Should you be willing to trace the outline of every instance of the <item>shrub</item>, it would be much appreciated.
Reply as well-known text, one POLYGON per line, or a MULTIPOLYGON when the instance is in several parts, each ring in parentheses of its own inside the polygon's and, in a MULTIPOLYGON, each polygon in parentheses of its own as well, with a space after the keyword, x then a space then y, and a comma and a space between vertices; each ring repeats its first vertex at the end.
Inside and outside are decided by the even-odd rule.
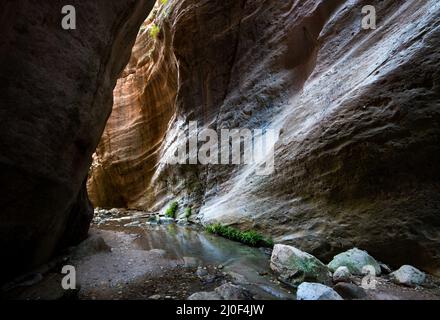
POLYGON ((151 28, 150 26, 150 36, 155 39, 157 38, 160 32, 160 27, 155 24, 152 24, 151 28))
POLYGON ((190 217, 192 213, 192 212, 191 208, 187 207, 189 208, 186 208, 184 212, 185 214, 185 218, 188 218, 186 219, 190 218, 190 217))
POLYGON ((264 240, 263 236, 262 236, 255 231, 253 230, 249 230, 251 231, 246 231, 239 234, 240 241, 243 243, 244 243, 248 244, 252 246, 256 246, 264 240))
POLYGON ((166 210, 165 212, 166 216, 171 218, 175 219, 176 215, 176 212, 178 207, 178 203, 175 201, 173 201, 166 210))
POLYGON ((213 224, 206 226, 206 231, 210 233, 218 235, 234 241, 240 242, 247 245, 252 246, 256 246, 273 247, 273 241, 270 239, 266 239, 260 234, 254 230, 241 231, 232 227, 222 225, 218 223, 217 224, 213 224))

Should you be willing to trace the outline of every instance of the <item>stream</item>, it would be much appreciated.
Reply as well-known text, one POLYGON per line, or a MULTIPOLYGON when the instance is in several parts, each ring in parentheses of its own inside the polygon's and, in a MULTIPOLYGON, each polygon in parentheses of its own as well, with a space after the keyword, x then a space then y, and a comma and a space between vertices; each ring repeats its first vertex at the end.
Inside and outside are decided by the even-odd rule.
POLYGON ((273 282, 275 277, 271 272, 270 265, 270 252, 263 248, 254 248, 214 235, 205 232, 196 227, 186 226, 179 226, 175 224, 166 225, 148 226, 144 227, 144 234, 136 240, 139 245, 146 250, 157 249, 165 250, 170 259, 183 259, 186 257, 193 257, 199 260, 201 265, 222 265, 224 272, 234 275, 239 284, 253 291, 258 291, 260 295, 266 298, 283 299, 289 298, 289 292, 273 282))
MULTIPOLYGON (((140 213, 136 215, 99 219, 99 222, 92 227, 105 233, 108 238, 108 232, 112 232, 120 238, 126 236, 130 238, 123 240, 136 250, 131 251, 161 254, 160 259, 147 257, 143 260, 150 264, 157 263, 162 267, 165 263, 159 261, 175 262, 178 267, 189 263, 194 270, 201 269, 214 269, 226 277, 229 281, 246 289, 260 299, 294 299, 294 295, 276 279, 270 268, 270 258, 271 250, 266 248, 254 248, 205 232, 203 228, 195 224, 183 225, 168 221, 161 223, 149 223, 147 215, 140 213)), ((131 259, 132 254, 128 254, 126 249, 122 250, 114 248, 124 241, 117 240, 111 245, 114 256, 119 250, 120 256, 105 261, 99 260, 94 261, 93 265, 115 265, 119 269, 120 259, 128 259, 130 266, 127 271, 123 270, 126 277, 122 280, 128 282, 142 274, 140 263, 136 261, 137 257, 131 259), (114 263, 115 258, 119 261, 114 263)), ((94 272, 105 274, 107 269, 94 272)), ((90 267, 86 268, 87 274, 91 273, 90 267)), ((117 272, 110 269, 109 274, 117 272)), ((173 272, 174 265, 168 272, 173 272)), ((91 280, 97 282, 97 278, 91 280)))

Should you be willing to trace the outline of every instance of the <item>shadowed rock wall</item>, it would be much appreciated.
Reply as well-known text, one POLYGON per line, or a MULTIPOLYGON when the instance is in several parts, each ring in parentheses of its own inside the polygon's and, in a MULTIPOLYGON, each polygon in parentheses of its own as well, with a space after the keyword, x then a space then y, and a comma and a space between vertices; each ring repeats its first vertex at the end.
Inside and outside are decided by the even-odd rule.
POLYGON ((86 236, 93 211, 86 192, 86 178, 91 162, 91 157, 98 143, 112 107, 112 91, 120 74, 127 62, 139 28, 154 4, 152 0, 103 0, 85 1, 73 0, 68 3, 75 6, 77 15, 77 29, 68 31, 61 29, 61 10, 66 3, 59 0, 50 1, 7 0, 0 3, 0 118, 2 122, 0 129, 0 200, 2 207, 0 214, 0 246, 2 250, 2 257, 0 281, 45 262, 60 248, 76 243, 86 236))

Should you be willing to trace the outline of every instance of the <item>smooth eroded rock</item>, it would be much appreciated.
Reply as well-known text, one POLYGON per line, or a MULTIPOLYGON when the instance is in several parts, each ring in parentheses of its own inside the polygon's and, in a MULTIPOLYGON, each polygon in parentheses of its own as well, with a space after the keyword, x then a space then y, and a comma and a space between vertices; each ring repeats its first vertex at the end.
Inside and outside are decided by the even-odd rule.
POLYGON ((215 289, 215 292, 219 295, 225 300, 247 300, 251 298, 251 294, 245 289, 239 285, 235 285, 231 283, 226 283, 215 289))
POLYGON ((281 281, 292 286, 297 286, 303 282, 310 281, 329 284, 331 281, 329 270, 324 264, 315 257, 294 247, 280 244, 275 244, 272 254, 270 268, 278 274, 281 281))
POLYGON ((0 214, 0 246, 2 250, 1 282, 46 262, 59 250, 78 243, 86 238, 93 211, 87 195, 86 182, 92 158, 112 109, 113 89, 120 74, 127 63, 140 26, 152 8, 155 0, 96 0, 88 1, 72 0, 67 3, 75 7, 77 15, 77 30, 64 30, 61 26, 61 8, 67 4, 62 0, 47 1, 1 1, 0 6, 1 17, 0 22, 0 106, 0 120, 6 125, 0 126, 0 201, 3 205, 0 214))
POLYGON ((415 287, 421 285, 425 281, 426 277, 425 273, 412 266, 408 265, 403 265, 397 270, 391 273, 390 276, 391 279, 394 283, 411 287, 415 287))
POLYGON ((222 300, 222 297, 215 292, 197 292, 188 297, 187 301, 188 300, 222 300))
POLYGON ((364 275, 365 271, 364 267, 369 266, 373 267, 377 275, 381 275, 381 270, 380 266, 376 260, 372 257, 366 251, 354 248, 339 254, 334 257, 332 261, 328 265, 329 269, 334 272, 340 267, 344 266, 347 267, 350 272, 355 275, 364 275))
POLYGON ((351 300, 358 299, 367 299, 367 296, 368 297, 366 292, 363 288, 351 283, 349 283, 342 282, 336 284, 333 289, 344 299, 351 300))
POLYGON ((340 266, 342 267, 338 267, 333 274, 333 281, 334 283, 345 282, 350 282, 351 280, 351 276, 352 276, 349 270, 346 266, 340 266))
POLYGON ((341 296, 331 288, 322 284, 318 283, 313 283, 305 282, 298 286, 297 295, 297 300, 344 300, 341 296))

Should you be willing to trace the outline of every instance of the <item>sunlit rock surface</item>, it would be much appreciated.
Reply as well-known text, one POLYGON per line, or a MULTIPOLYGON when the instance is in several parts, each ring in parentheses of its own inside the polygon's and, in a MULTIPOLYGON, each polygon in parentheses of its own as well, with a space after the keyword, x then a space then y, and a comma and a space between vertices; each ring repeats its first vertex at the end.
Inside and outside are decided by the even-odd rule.
POLYGON ((86 236, 93 213, 86 191, 86 180, 92 157, 112 108, 112 90, 120 73, 127 62, 139 28, 153 6, 153 0, 117 0, 69 1, 69 5, 74 5, 77 13, 76 30, 63 30, 61 26, 62 15, 61 10, 67 1, 33 1, 19 0, 0 2, 0 117, 2 124, 0 128, 0 202, 2 206, 0 213, 0 246, 2 250, 0 282, 45 262, 59 249, 78 242, 86 236))
POLYGON ((174 198, 197 209, 201 223, 219 222, 257 229, 276 238, 276 242, 291 244, 327 262, 336 254, 355 246, 366 250, 377 259, 395 266, 405 263, 416 265, 424 270, 439 273, 440 259, 440 170, 439 27, 440 5, 437 0, 395 2, 391 0, 366 2, 337 0, 275 1, 214 0, 198 2, 182 0, 168 2, 165 15, 159 11, 155 20, 161 31, 155 42, 140 34, 130 63, 115 91, 115 108, 97 153, 89 186, 92 201, 101 206, 124 205, 135 208, 158 209, 174 198), (161 163, 183 139, 175 133, 189 120, 199 120, 199 125, 214 128, 273 128, 279 132, 279 139, 275 145, 275 172, 268 176, 256 176, 254 166, 168 166, 161 163), (376 31, 361 29, 362 7, 367 4, 375 5, 378 18, 376 31), (153 59, 144 61, 151 50, 153 59))
POLYGON ((149 199, 146 195, 155 193, 149 191, 152 184, 151 180, 156 168, 160 155, 159 151, 168 128, 168 124, 174 115, 177 89, 177 66, 173 51, 171 50, 172 40, 168 24, 164 22, 160 33, 155 37, 150 36, 150 29, 155 24, 151 17, 144 22, 137 38, 130 61, 114 89, 114 106, 100 143, 95 154, 88 184, 89 195, 96 206, 107 207, 145 207, 149 199))

